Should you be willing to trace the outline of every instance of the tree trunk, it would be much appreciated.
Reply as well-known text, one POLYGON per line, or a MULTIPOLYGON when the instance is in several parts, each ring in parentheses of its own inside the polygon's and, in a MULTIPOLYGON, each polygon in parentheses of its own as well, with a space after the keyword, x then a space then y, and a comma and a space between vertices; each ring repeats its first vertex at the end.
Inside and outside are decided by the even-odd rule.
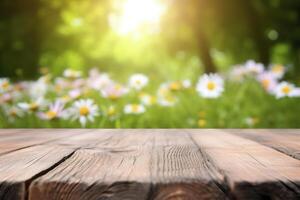
POLYGON ((262 17, 260 17, 252 2, 248 1, 244 1, 242 5, 244 5, 244 9, 247 15, 248 23, 251 31, 250 33, 255 43, 257 51, 258 51, 258 57, 259 61, 266 65, 268 65, 270 61, 270 44, 266 37, 264 33, 264 28, 263 30, 264 25, 262 21, 262 17))
POLYGON ((203 28, 199 28, 197 31, 197 40, 199 51, 198 49, 199 53, 198 54, 203 64, 205 73, 215 73, 217 70, 210 53, 210 47, 209 42, 207 38, 202 29, 203 28))
POLYGON ((5 32, 0 51, 1 52, 0 59, 0 72, 1 76, 5 77, 32 78, 37 75, 39 58, 40 50, 40 33, 39 35, 40 24, 38 15, 38 11, 41 3, 37 0, 29 0, 27 1, 17 0, 13 2, 6 1, 4 2, 0 2, 0 20, 5 26, 5 32))

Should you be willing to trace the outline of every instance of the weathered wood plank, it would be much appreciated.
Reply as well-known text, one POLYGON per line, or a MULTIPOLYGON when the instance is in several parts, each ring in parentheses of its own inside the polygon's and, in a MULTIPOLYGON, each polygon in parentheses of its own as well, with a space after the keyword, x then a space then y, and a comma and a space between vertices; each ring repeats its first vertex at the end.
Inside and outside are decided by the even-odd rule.
POLYGON ((298 131, 276 132, 258 132, 256 137, 253 130, 245 130, 246 134, 232 130, 111 130, 46 130, 24 131, 14 133, 13 129, 3 134, 3 141, 0 133, 0 144, 8 144, 15 147, 13 152, 5 153, 0 156, 0 199, 124 199, 159 200, 176 199, 300 199, 300 161, 285 154, 296 157, 299 135, 298 131), (277 147, 285 147, 286 152, 277 147))
POLYGON ((300 160, 300 132, 296 130, 284 130, 280 129, 274 130, 249 130, 245 129, 247 130, 230 130, 229 132, 234 134, 245 138, 250 139, 266 146, 268 146, 278 151, 282 152, 299 160, 300 160))
POLYGON ((146 151, 147 147, 152 145, 152 135, 148 134, 136 134, 134 130, 128 131, 124 131, 114 135, 108 140, 101 142, 95 147, 91 149, 82 149, 77 151, 66 161, 47 174, 37 179, 31 184, 29 192, 29 199, 35 200, 44 199, 107 199, 138 199, 142 200, 147 198, 150 187, 149 181, 145 183, 149 178, 149 152, 146 151))
POLYGON ((226 199, 225 195, 215 182, 222 182, 222 176, 212 168, 207 168, 202 154, 187 134, 181 131, 174 130, 170 133, 164 130, 139 130, 135 131, 131 130, 127 130, 101 143, 95 148, 76 151, 69 159, 50 172, 34 181, 30 188, 30 199, 135 199, 139 200, 148 199, 199 199, 199 197, 204 197, 208 199, 226 199))
POLYGON ((0 199, 6 199, 15 200, 24 199, 26 195, 26 182, 28 181, 37 175, 50 168, 58 163, 66 157, 72 154, 74 149, 58 146, 36 146, 20 150, 19 151, 4 155, 0 157, 0 199))
POLYGON ((24 199, 27 195, 27 188, 32 180, 47 172, 71 155, 79 148, 88 148, 98 143, 103 140, 104 141, 111 136, 106 131, 102 131, 100 135, 97 131, 86 130, 69 130, 71 134, 67 133, 58 135, 56 131, 51 133, 56 136, 57 140, 51 140, 42 145, 37 145, 19 150, 0 156, 0 199, 24 199), (75 135, 79 133, 81 135, 75 135), (64 135, 64 137, 60 136, 64 135))
POLYGON ((76 135, 84 134, 87 130, 71 129, 66 130, 58 129, 54 129, 50 131, 49 129, 29 129, 25 130, 16 130, 16 132, 11 131, 9 135, 4 136, 0 136, 1 137, 0 144, 0 156, 7 153, 20 149, 36 145, 39 145, 59 140, 63 138, 71 138, 76 135))
POLYGON ((203 199, 227 199, 227 186, 224 181, 224 177, 207 158, 207 155, 194 142, 188 134, 183 130, 157 130, 155 136, 155 144, 154 149, 151 150, 152 154, 151 157, 151 179, 153 186, 149 199, 161 200, 176 199, 188 199, 192 200, 203 199))
POLYGON ((30 130, 28 129, 0 129, 0 136, 2 137, 14 135, 21 133, 27 132, 30 130))
POLYGON ((188 130, 197 144, 209 155, 211 159, 225 175, 230 186, 234 198, 239 199, 300 199, 300 194, 299 186, 300 180, 300 161, 299 161, 277 151, 253 141, 220 131, 214 130, 196 131, 198 130, 188 130))

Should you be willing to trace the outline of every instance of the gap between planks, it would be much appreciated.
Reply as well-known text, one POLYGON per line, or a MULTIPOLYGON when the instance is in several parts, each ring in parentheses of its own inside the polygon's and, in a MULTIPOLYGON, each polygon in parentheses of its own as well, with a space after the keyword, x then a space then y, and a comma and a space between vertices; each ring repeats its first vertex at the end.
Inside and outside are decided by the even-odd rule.
MULTIPOLYGON (((46 144, 33 146, 2 155, 0 157, 0 181, 0 199, 23 199, 26 194, 26 186, 30 186, 30 181, 37 177, 39 173, 46 173, 55 166, 73 153, 79 148, 91 148, 93 144, 97 143, 101 140, 104 140, 110 137, 110 134, 104 134, 108 131, 101 131, 101 137, 99 138, 98 131, 92 130, 78 130, 82 134, 73 135, 67 138, 65 137, 58 139, 60 140, 51 141, 46 144)), ((51 133, 55 135, 55 132, 51 133)))

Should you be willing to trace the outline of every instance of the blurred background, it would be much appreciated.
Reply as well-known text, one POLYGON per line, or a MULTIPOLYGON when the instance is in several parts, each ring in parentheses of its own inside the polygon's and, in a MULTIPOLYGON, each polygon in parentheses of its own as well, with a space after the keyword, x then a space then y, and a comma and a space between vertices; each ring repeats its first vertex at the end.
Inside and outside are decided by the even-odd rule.
POLYGON ((296 77, 299 73, 300 45, 300 19, 299 14, 300 2, 293 0, 246 0, 228 0, 226 2, 219 0, 105 0, 13 0, 0 0, 0 76, 27 79, 36 78, 39 73, 39 69, 47 67, 53 74, 59 74, 67 67, 86 71, 92 67, 98 66, 105 71, 121 71, 126 74, 138 70, 144 72, 155 73, 162 76, 177 75, 169 72, 179 70, 183 73, 196 73, 218 71, 224 70, 234 64, 243 62, 248 59, 254 59, 265 64, 274 62, 289 65, 291 69, 290 74, 296 77))
MULTIPOLYGON (((194 87, 199 77, 206 73, 217 73, 225 77, 237 64, 241 64, 251 59, 263 64, 267 70, 273 63, 284 66, 285 77, 279 81, 288 81, 299 86, 300 80, 300 1, 294 0, 165 0, 16 0, 0 0, 0 78, 7 77, 12 82, 37 80, 43 75, 61 76, 66 69, 78 70, 83 73, 81 77, 88 77, 90 69, 97 69, 101 72, 108 72, 111 78, 126 85, 130 76, 135 73, 143 73, 149 77, 149 84, 144 91, 155 96, 161 83, 169 83, 168 87, 179 100, 176 106, 155 105, 140 116, 124 116, 123 108, 125 104, 138 102, 138 92, 134 92, 122 100, 107 101, 98 91, 94 98, 104 113, 113 106, 115 113, 122 113, 119 118, 110 121, 101 117, 87 127, 146 128, 156 127, 165 128, 241 128, 250 127, 273 128, 300 128, 300 102, 299 98, 284 98, 278 99, 268 93, 254 77, 242 82, 226 82, 224 95, 214 101, 199 97, 194 89, 177 92, 178 81, 188 79, 194 87)), ((5 122, 6 116, 4 111, 0 116, 0 127, 80 127, 79 123, 72 122, 62 123, 55 121, 45 122, 30 114, 12 123, 5 122)), ((10 109, 20 109, 17 103, 32 98, 23 93, 22 100, 12 100, 10 91, 2 98, 9 107, 6 112, 15 115, 10 109)), ((80 98, 91 98, 81 85, 80 94, 68 104, 80 98)), ((52 101, 55 95, 60 98, 69 92, 61 93, 54 91, 51 95, 46 96, 52 101)), ((3 86, 8 87, 9 82, 3 79, 3 86)), ((52 87, 43 77, 42 82, 52 87)), ((32 89, 28 86, 25 94, 32 89)), ((77 89, 76 83, 71 89, 77 89)), ((299 96, 300 88, 296 88, 299 96)), ((18 84, 12 88, 19 88, 18 84)), ((60 82, 54 83, 59 86, 60 82)))

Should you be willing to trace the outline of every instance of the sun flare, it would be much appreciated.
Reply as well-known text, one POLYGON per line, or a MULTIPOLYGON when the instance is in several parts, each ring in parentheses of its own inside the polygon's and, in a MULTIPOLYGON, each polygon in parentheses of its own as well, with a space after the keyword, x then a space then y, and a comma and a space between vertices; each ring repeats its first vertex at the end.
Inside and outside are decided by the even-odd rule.
POLYGON ((113 29, 117 32, 122 35, 126 35, 132 33, 137 33, 143 31, 149 31, 154 32, 158 29, 158 25, 161 17, 165 10, 165 6, 158 0, 126 0, 119 5, 120 12, 117 14, 113 14, 110 19, 111 24, 113 29))

